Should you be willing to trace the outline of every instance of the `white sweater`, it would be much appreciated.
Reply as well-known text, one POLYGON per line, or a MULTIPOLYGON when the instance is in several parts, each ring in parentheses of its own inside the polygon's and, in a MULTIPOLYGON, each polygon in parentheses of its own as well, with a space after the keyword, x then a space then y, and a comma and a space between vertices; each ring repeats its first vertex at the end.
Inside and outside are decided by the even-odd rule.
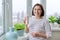
POLYGON ((39 19, 39 20, 34 17, 33 17, 29 18, 29 20, 28 29, 29 27, 29 40, 48 40, 41 37, 33 37, 30 33, 33 32, 41 32, 46 33, 47 37, 47 38, 51 37, 51 28, 48 21, 44 18, 39 19))

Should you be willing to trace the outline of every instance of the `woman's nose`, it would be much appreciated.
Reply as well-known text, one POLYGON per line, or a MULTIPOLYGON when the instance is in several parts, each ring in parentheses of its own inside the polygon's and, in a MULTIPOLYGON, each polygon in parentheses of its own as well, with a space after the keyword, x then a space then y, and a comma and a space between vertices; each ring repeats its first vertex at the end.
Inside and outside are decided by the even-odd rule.
POLYGON ((38 12, 38 10, 35 11, 38 12))

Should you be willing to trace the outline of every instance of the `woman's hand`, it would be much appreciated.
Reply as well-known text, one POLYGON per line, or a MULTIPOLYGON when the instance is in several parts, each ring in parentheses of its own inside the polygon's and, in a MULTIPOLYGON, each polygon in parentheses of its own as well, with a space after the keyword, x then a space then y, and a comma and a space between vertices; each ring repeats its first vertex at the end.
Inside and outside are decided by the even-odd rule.
POLYGON ((44 33, 37 32, 33 32, 30 34, 34 37, 38 37, 47 38, 47 35, 44 33))
POLYGON ((27 17, 28 16, 24 17, 23 22, 25 25, 25 32, 28 33, 29 31, 29 29, 27 25, 27 17))
POLYGON ((26 25, 27 17, 24 17, 23 21, 24 25, 25 23, 26 25))
POLYGON ((30 34, 34 37, 39 37, 39 34, 41 33, 37 32, 33 32, 30 34))

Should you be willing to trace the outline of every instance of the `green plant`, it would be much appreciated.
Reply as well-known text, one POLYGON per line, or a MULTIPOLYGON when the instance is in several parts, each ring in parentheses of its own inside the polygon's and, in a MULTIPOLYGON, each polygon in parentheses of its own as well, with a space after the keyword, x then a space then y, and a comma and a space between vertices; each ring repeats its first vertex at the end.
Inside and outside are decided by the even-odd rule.
POLYGON ((57 23, 60 24, 60 16, 58 16, 58 18, 56 20, 57 23))
POLYGON ((57 19, 53 16, 50 16, 48 19, 50 23, 54 23, 56 20, 57 19))
POLYGON ((15 23, 14 26, 14 30, 24 30, 25 28, 25 24, 23 23, 15 23))

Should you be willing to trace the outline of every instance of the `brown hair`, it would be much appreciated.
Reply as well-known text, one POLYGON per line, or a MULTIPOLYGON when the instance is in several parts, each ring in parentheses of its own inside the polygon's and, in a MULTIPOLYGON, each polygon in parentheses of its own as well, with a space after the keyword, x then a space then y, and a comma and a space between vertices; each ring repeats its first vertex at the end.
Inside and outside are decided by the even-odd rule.
POLYGON ((35 6, 40 6, 41 8, 42 12, 40 16, 40 17, 44 16, 44 10, 42 5, 37 3, 37 4, 34 5, 32 11, 32 15, 34 15, 33 11, 35 6))

